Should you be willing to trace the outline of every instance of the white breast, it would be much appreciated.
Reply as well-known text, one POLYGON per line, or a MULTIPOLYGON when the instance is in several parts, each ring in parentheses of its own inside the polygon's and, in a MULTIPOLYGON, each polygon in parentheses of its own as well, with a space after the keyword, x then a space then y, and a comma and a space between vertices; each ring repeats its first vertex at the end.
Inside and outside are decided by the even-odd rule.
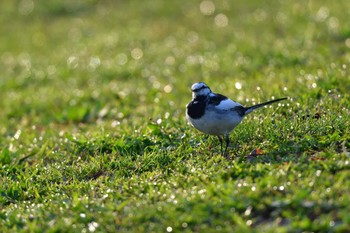
POLYGON ((235 107, 241 105, 229 99, 222 102, 217 106, 211 105, 206 107, 206 112, 201 118, 197 119, 193 119, 187 116, 188 121, 197 129, 207 134, 219 136, 219 135, 223 135, 230 132, 242 121, 242 118, 237 112, 229 110, 235 107))

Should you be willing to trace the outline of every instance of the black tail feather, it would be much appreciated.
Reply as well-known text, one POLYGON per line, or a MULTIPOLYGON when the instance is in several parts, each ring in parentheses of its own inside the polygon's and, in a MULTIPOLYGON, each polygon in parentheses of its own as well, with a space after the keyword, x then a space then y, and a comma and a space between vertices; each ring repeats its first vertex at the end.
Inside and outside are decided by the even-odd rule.
POLYGON ((254 110, 261 107, 274 103, 280 101, 288 99, 289 98, 286 97, 282 98, 269 101, 259 104, 255 105, 245 108, 245 110, 244 115, 246 115, 253 111, 254 110))

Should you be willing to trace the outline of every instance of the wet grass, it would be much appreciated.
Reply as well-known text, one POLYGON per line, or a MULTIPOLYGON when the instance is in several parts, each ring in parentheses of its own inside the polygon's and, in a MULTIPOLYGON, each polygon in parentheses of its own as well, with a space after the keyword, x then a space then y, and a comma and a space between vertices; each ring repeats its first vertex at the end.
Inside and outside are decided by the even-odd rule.
POLYGON ((332 3, 325 1, 234 1, 144 1, 109 2, 105 1, 51 1, 41 2, 24 0, 18 3, 7 0, 0 3, 0 53, 0 109, 0 232, 281 232, 347 232, 350 227, 349 208, 350 172, 349 97, 350 25, 347 0, 332 3), (197 81, 206 81, 215 92, 223 93, 246 105, 286 96, 289 100, 255 112, 246 118, 231 135, 230 160, 222 158, 217 138, 205 136, 189 126, 184 118, 185 106, 191 97, 190 86, 197 81), (256 148, 259 154, 250 155, 256 148))

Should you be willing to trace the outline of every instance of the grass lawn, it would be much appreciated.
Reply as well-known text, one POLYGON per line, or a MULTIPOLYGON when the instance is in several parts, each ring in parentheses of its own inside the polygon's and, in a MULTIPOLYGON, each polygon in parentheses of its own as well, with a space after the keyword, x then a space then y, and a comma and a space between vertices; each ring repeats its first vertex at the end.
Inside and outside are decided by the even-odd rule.
POLYGON ((255 0, 249 1, 208 0, 200 1, 141 1, 53 0, 43 1, 23 0, 17 1, 1 0, 0 8, 0 232, 273 232, 350 232, 350 226, 350 71, 350 5, 348 0, 330 1, 255 0), (290 97, 287 101, 260 109, 250 115, 231 133, 230 160, 222 158, 217 138, 200 133, 185 121, 185 107, 191 98, 190 88, 193 82, 204 81, 216 92, 224 94, 246 106, 281 97, 290 97), (262 150, 256 155, 249 155, 255 149, 262 150))

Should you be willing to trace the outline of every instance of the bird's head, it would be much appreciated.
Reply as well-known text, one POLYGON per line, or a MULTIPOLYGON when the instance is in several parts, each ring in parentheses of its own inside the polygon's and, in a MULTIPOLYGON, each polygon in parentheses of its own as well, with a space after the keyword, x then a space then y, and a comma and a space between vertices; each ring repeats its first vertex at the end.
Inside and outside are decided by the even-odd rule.
POLYGON ((192 92, 192 96, 193 98, 194 99, 198 97, 205 97, 212 93, 211 89, 203 82, 200 82, 193 84, 191 88, 192 92))

